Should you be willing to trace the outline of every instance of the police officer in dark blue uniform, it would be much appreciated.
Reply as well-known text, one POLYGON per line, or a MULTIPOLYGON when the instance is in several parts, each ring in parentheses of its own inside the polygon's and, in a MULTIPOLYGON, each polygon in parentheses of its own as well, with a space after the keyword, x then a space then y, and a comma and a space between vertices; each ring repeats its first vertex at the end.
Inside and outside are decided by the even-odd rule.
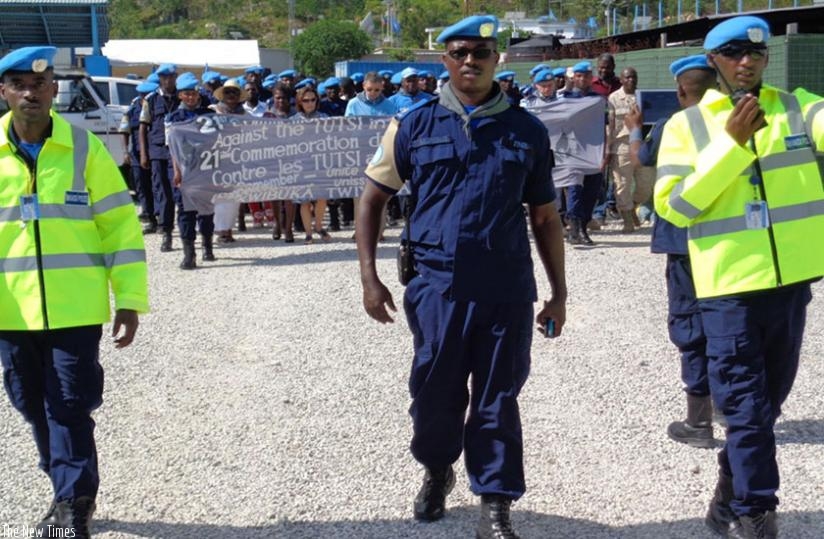
POLYGON ((443 517, 446 497, 456 481, 452 466, 463 450, 471 488, 483 501, 476 536, 482 539, 518 538, 510 523, 509 508, 525 491, 522 439, 517 398, 529 372, 534 302, 537 294, 523 203, 528 205, 530 222, 553 295, 537 315, 537 323, 555 337, 564 325, 566 294, 562 224, 554 204, 555 194, 551 176, 552 159, 546 129, 533 115, 511 106, 493 78, 499 55, 496 50, 497 18, 488 15, 470 17, 444 30, 437 40, 447 45, 443 60, 451 76, 438 97, 419 104, 392 121, 366 172, 368 178, 356 221, 364 305, 368 314, 382 323, 393 321, 385 308, 395 309, 391 295, 376 273, 375 258, 381 210, 389 198, 407 182, 411 192, 412 208, 406 234, 417 274, 408 283, 403 304, 413 337, 415 353, 409 385, 413 424, 412 455, 426 467, 424 482, 414 504, 415 518, 429 522, 443 517))
MULTIPOLYGON (((688 253, 686 229, 678 227, 663 219, 656 218, 653 226, 651 248, 652 253, 662 253, 667 255, 666 276, 668 295, 668 325, 670 341, 679 349, 681 357, 681 374, 687 401, 687 415, 685 420, 673 422, 668 426, 667 433, 671 439, 694 447, 709 448, 715 447, 712 425, 713 415, 708 375, 708 360, 706 354, 706 338, 693 282, 688 253)), ((707 64, 706 55, 701 54, 680 58, 671 64, 670 69, 678 85, 677 96, 683 109, 699 102, 706 90, 717 87, 715 71, 707 64)), ((645 140, 641 139, 642 117, 637 107, 625 116, 624 122, 630 130, 630 143, 636 166, 656 166, 658 149, 667 118, 658 119, 645 140)))
POLYGON ((140 218, 148 223, 143 233, 155 233, 157 229, 157 221, 155 213, 150 171, 140 166, 140 145, 139 138, 140 116, 144 100, 147 95, 158 89, 158 83, 147 80, 137 86, 138 95, 131 102, 121 121, 120 131, 124 136, 131 173, 132 181, 142 210, 140 218))
POLYGON ((175 205, 172 182, 173 171, 165 135, 165 116, 175 110, 179 104, 176 87, 176 66, 172 64, 163 64, 156 71, 160 81, 160 87, 153 93, 149 94, 144 101, 140 117, 140 164, 145 169, 151 169, 155 209, 158 213, 158 224, 164 234, 160 249, 162 253, 172 251, 172 233, 174 225, 175 205))
MULTIPOLYGON (((173 183, 176 188, 174 194, 178 209, 178 224, 184 252, 184 258, 180 265, 181 269, 188 270, 196 268, 196 257, 194 244, 196 236, 196 223, 201 231, 203 253, 203 260, 214 261, 213 246, 214 220, 214 214, 201 215, 195 210, 185 208, 183 196, 179 188, 182 181, 181 170, 173 158, 173 183)), ((167 128, 176 123, 187 122, 200 115, 213 113, 213 110, 203 106, 198 88, 198 81, 195 75, 187 72, 180 75, 176 81, 176 86, 180 103, 176 110, 167 115, 165 121, 167 128)))
MULTIPOLYGON (((570 224, 569 240, 571 244, 595 245, 588 234, 587 226, 591 219, 598 200, 603 191, 604 177, 603 171, 598 173, 585 175, 582 184, 568 187, 567 214, 570 224)), ((565 94, 565 98, 573 98, 599 96, 592 88, 592 68, 590 62, 579 62, 573 66, 575 85, 572 92, 565 94)), ((606 128, 606 114, 605 115, 605 130, 606 128)), ((606 101, 604 105, 606 111, 606 101)))

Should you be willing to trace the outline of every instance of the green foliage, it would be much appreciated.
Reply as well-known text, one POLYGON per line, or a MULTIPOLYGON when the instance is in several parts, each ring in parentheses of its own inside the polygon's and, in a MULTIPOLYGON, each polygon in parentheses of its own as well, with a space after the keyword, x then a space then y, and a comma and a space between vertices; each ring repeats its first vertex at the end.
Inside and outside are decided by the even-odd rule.
POLYGON ((349 59, 357 59, 371 51, 371 41, 368 35, 358 28, 354 23, 330 20, 322 20, 311 25, 302 33, 294 39, 293 52, 296 65, 301 71, 319 76, 326 76, 333 72, 334 62, 349 59))

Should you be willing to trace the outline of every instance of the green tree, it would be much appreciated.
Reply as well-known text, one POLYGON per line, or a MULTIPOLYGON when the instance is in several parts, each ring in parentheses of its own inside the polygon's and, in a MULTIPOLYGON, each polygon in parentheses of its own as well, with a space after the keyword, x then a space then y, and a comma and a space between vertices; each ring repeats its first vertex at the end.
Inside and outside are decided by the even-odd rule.
POLYGON ((297 67, 304 72, 313 74, 317 76, 325 76, 331 74, 336 61, 359 58, 371 51, 371 44, 369 36, 357 27, 354 23, 341 21, 323 20, 311 25, 294 39, 293 48, 293 53, 297 67))

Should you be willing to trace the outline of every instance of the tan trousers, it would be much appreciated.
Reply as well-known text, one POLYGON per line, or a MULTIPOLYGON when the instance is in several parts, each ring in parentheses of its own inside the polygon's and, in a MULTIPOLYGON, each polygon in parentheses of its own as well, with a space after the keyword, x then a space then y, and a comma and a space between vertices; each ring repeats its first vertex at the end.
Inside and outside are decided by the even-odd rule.
POLYGON ((655 169, 651 167, 635 167, 632 163, 628 154, 619 153, 612 155, 610 166, 612 173, 617 211, 632 211, 637 206, 646 202, 652 195, 655 176, 655 169))

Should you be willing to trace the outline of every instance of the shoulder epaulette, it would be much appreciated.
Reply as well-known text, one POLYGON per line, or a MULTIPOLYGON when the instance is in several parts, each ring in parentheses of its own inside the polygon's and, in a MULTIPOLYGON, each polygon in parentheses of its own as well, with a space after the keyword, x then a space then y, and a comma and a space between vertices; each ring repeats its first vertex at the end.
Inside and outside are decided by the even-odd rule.
POLYGON ((431 96, 427 99, 421 100, 417 102, 412 105, 406 110, 395 115, 395 119, 399 121, 406 117, 410 113, 413 111, 423 107, 438 103, 437 96, 431 96))

